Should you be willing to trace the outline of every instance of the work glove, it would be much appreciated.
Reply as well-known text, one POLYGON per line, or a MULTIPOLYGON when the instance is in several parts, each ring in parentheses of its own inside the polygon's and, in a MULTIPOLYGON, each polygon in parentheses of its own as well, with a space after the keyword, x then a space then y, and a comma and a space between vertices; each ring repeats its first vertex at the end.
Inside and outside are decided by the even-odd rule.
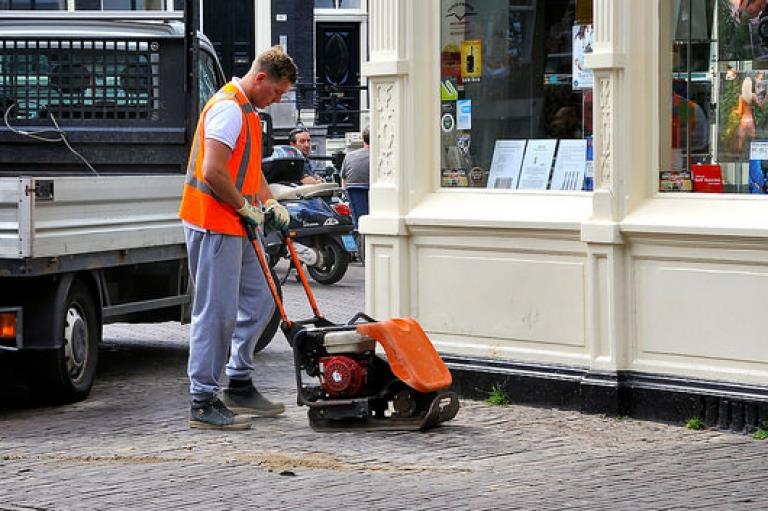
POLYGON ((251 225, 256 227, 264 223, 264 213, 257 207, 253 205, 245 198, 245 203, 241 208, 236 210, 237 213, 243 217, 243 219, 251 225))
POLYGON ((274 198, 270 198, 265 203, 265 211, 272 214, 272 224, 278 229, 284 230, 289 226, 290 220, 290 216, 288 211, 284 206, 277 202, 274 198))

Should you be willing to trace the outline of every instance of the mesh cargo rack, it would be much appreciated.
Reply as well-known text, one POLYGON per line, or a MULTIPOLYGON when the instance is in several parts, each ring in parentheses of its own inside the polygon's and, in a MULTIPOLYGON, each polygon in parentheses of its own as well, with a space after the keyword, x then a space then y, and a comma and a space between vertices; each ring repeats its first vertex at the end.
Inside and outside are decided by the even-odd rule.
MULTIPOLYGON (((66 134, 69 141, 101 172, 181 172, 185 156, 187 113, 185 59, 185 39, 182 31, 153 33, 148 27, 152 23, 159 27, 158 20, 180 19, 180 13, 150 13, 133 18, 152 21, 139 23, 113 22, 123 17, 114 13, 100 13, 96 16, 73 13, 41 14, 38 10, 27 30, 9 30, 7 20, 0 24, 0 106, 3 118, 0 124, 0 173, 88 171, 62 144, 45 143, 18 135, 14 130, 54 129, 57 123, 66 134), (62 37, 61 25, 70 22, 78 25, 66 37, 62 37), (114 23, 114 36, 109 36, 110 21, 114 23)), ((29 13, 8 16, 20 25, 29 13)), ((58 133, 50 132, 43 135, 52 138, 58 133)))

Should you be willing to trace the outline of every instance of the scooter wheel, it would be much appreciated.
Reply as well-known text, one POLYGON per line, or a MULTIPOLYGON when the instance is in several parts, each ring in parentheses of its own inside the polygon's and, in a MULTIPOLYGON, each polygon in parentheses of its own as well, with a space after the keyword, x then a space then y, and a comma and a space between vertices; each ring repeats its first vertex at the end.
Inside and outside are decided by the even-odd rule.
POLYGON ((324 262, 322 267, 316 266, 311 266, 307 268, 309 274, 317 283, 325 285, 331 285, 339 281, 345 274, 347 270, 349 261, 349 255, 336 240, 329 238, 319 239, 315 246, 322 254, 322 258, 324 262))

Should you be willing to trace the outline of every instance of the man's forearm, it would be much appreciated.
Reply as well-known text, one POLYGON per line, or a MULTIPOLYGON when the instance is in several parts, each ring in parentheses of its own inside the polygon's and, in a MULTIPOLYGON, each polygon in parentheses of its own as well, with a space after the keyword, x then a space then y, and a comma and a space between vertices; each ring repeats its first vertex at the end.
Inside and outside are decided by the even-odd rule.
POLYGON ((236 210, 243 206, 243 196, 238 191, 232 182, 228 172, 225 170, 203 169, 204 179, 213 193, 219 198, 236 210))
POLYGON ((211 190, 218 198, 237 210, 243 206, 244 199, 235 186, 227 169, 227 163, 233 151, 226 145, 214 139, 205 139, 205 157, 202 166, 202 174, 203 178, 211 190))

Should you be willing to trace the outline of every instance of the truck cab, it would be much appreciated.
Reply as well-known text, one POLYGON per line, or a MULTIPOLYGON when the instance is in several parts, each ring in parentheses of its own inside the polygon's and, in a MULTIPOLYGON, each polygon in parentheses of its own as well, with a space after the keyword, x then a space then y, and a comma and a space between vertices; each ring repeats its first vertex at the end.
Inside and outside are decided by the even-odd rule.
POLYGON ((64 403, 86 398, 94 381, 103 324, 111 322, 185 321, 192 296, 182 229, 177 215, 190 143, 201 107, 225 82, 211 42, 195 30, 191 16, 172 12, 134 13, 138 19, 115 18, 109 13, 34 12, 4 13, 0 25, 0 281, 0 362, 25 367, 31 389, 47 402, 64 403))

